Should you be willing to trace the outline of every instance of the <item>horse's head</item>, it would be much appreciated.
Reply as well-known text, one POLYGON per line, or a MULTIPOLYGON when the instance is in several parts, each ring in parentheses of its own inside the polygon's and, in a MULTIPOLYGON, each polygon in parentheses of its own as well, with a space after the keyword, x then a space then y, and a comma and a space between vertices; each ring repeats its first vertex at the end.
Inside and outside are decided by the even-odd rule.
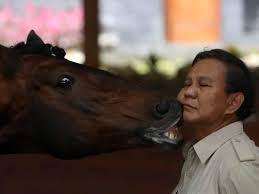
POLYGON ((28 152, 47 152, 59 157, 68 158, 78 157, 142 145, 147 145, 151 142, 176 144, 179 140, 170 134, 170 129, 176 126, 181 117, 181 106, 176 101, 163 98, 159 91, 146 90, 107 72, 82 65, 64 59, 65 53, 63 49, 46 44, 32 31, 29 35, 26 43, 20 43, 11 48, 0 46, 0 88, 1 92, 0 103, 0 152, 5 153, 28 152))

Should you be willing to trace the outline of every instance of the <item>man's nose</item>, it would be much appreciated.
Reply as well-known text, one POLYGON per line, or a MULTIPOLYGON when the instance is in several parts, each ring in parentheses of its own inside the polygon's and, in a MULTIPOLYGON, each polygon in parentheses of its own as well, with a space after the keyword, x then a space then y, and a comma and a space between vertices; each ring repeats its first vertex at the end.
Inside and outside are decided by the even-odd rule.
POLYGON ((193 85, 186 87, 183 94, 185 98, 186 97, 195 98, 197 97, 198 90, 197 92, 197 87, 196 87, 193 85))

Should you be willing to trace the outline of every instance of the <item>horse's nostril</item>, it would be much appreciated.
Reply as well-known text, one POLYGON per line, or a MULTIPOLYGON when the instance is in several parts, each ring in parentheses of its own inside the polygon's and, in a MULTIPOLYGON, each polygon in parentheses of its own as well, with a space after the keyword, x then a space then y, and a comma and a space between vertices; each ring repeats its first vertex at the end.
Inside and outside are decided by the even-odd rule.
POLYGON ((158 114, 162 116, 162 115, 166 114, 169 110, 170 108, 170 104, 168 100, 163 100, 158 104, 156 105, 155 110, 158 114))

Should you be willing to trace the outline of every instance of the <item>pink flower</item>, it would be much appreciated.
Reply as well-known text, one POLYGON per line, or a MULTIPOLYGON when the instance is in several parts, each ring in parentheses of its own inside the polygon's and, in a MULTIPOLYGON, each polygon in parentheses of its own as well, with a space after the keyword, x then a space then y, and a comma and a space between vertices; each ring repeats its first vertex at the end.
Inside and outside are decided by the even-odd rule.
POLYGON ((61 46, 70 47, 74 46, 78 44, 82 41, 82 30, 84 23, 84 13, 83 6, 78 7, 68 10, 54 10, 53 8, 45 6, 46 7, 38 7, 31 1, 27 1, 25 5, 25 9, 23 16, 17 15, 13 9, 9 6, 2 7, 0 10, 0 26, 1 30, 0 39, 1 43, 4 44, 12 45, 23 40, 24 41, 28 33, 33 28, 39 36, 41 36, 45 42, 49 42, 55 44, 57 44, 61 46), (62 44, 65 42, 63 46, 62 44))

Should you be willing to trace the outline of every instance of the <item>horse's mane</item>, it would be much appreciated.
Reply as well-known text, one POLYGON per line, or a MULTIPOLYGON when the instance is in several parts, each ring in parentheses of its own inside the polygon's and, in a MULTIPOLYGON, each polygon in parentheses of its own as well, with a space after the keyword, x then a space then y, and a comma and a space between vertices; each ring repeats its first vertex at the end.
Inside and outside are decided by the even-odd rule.
POLYGON ((59 58, 64 58, 65 54, 66 54, 63 48, 62 48, 55 46, 50 45, 52 44, 47 43, 45 44, 39 36, 32 30, 31 30, 27 38, 26 43, 24 42, 20 42, 10 48, 15 49, 16 53, 23 55, 32 54, 48 56, 55 56, 59 58))
POLYGON ((19 67, 19 57, 16 56, 30 55, 34 55, 53 56, 59 58, 64 58, 65 54, 66 54, 63 48, 60 48, 56 46, 52 46, 51 44, 45 44, 39 36, 32 30, 31 30, 27 37, 26 43, 24 42, 20 42, 15 45, 10 47, 10 56, 2 56, 1 59, 6 65, 2 66, 0 71, 3 76, 8 79, 12 79, 14 77, 18 67, 19 67))

